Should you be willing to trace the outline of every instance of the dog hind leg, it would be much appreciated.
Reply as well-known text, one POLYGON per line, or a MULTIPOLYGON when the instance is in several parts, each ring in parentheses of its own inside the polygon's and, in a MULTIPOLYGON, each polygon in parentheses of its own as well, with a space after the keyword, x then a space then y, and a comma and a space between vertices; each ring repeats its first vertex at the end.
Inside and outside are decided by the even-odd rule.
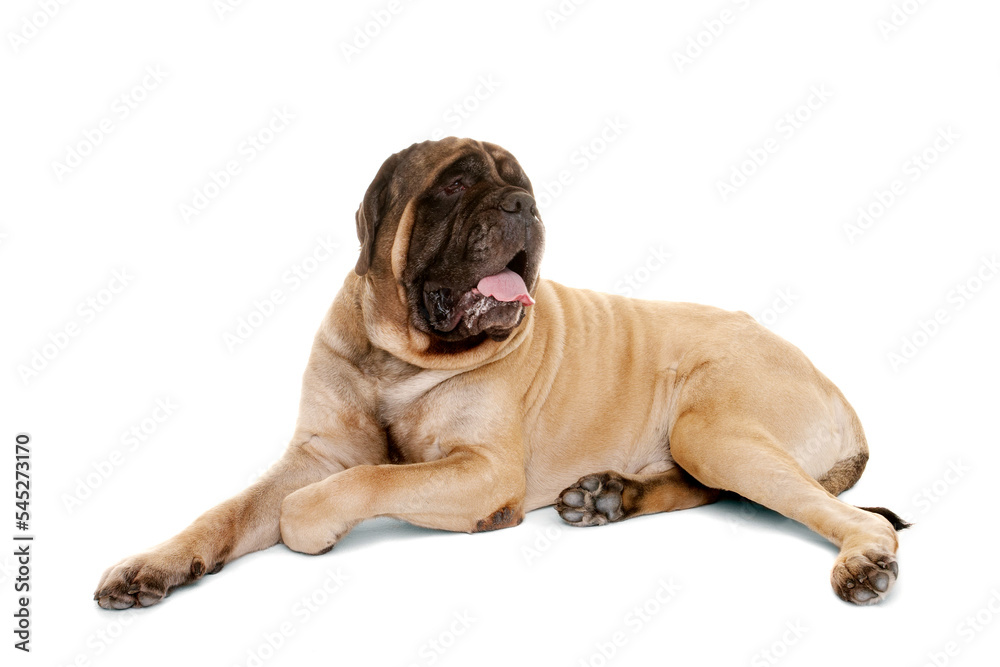
POLYGON ((733 492, 776 511, 807 526, 839 547, 840 551, 831 576, 831 582, 837 595, 846 601, 861 605, 874 604, 886 596, 897 578, 898 570, 895 555, 898 545, 895 527, 883 514, 855 507, 839 500, 803 470, 787 451, 786 447, 765 429, 751 424, 709 419, 693 411, 684 415, 675 426, 671 438, 671 452, 676 462, 704 485, 733 492))
POLYGON ((718 499, 720 492, 702 485, 680 468, 675 467, 663 472, 648 474, 624 474, 612 471, 586 475, 561 493, 556 505, 557 511, 566 522, 576 526, 600 525, 646 514, 686 509, 712 503, 718 499))

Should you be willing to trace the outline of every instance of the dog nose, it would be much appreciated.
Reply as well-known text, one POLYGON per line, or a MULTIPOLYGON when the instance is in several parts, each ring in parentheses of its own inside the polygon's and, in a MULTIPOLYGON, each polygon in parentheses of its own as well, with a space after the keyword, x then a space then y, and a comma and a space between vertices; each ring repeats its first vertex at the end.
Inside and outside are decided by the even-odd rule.
POLYGON ((534 206, 534 199, 527 192, 513 192, 504 197, 499 204, 499 208, 505 212, 515 214, 524 211, 532 211, 534 206))

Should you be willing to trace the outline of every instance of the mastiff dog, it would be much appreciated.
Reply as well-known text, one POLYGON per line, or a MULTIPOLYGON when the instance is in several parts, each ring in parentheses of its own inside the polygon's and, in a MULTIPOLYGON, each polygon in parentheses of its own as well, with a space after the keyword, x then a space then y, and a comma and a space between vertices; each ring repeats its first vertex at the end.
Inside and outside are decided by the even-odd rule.
POLYGON ((907 524, 885 508, 857 508, 836 498, 859 480, 869 455, 861 423, 841 391, 798 350, 744 313, 693 304, 639 300, 568 287, 539 277, 545 235, 529 180, 513 155, 493 143, 449 138, 415 144, 384 160, 355 215, 361 254, 321 323, 304 373, 298 421, 286 452, 254 485, 198 517, 186 530, 143 553, 122 560, 103 573, 94 597, 102 608, 113 609, 153 606, 174 588, 220 571, 229 561, 280 542, 299 553, 325 554, 361 520, 387 516, 429 528, 470 533, 518 526, 526 512, 552 505, 570 526, 592 526, 713 503, 724 493, 739 495, 802 523, 840 548, 830 579, 836 595, 848 602, 867 606, 885 598, 898 576, 896 532, 907 524))

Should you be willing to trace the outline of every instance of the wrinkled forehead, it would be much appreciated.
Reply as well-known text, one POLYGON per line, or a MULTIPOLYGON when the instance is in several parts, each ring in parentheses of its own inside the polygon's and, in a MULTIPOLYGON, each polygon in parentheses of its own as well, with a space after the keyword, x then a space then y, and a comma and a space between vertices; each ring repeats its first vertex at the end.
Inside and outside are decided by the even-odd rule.
POLYGON ((515 158, 509 152, 497 145, 468 139, 450 138, 418 146, 406 156, 397 170, 392 188, 413 188, 409 193, 398 192, 399 195, 414 194, 427 190, 449 177, 471 174, 481 179, 490 177, 530 190, 530 186, 515 158))

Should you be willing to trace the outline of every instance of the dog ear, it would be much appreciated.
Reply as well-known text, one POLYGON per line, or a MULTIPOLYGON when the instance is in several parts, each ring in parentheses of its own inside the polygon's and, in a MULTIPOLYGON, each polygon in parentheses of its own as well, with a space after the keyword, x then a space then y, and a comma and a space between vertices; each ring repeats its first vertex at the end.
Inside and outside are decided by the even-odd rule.
POLYGON ((359 258, 354 271, 360 276, 365 275, 370 268, 373 258, 377 229, 386 211, 388 185, 396 168, 400 161, 400 154, 396 153, 386 159, 368 188, 356 214, 356 224, 358 237, 361 245, 359 258))

